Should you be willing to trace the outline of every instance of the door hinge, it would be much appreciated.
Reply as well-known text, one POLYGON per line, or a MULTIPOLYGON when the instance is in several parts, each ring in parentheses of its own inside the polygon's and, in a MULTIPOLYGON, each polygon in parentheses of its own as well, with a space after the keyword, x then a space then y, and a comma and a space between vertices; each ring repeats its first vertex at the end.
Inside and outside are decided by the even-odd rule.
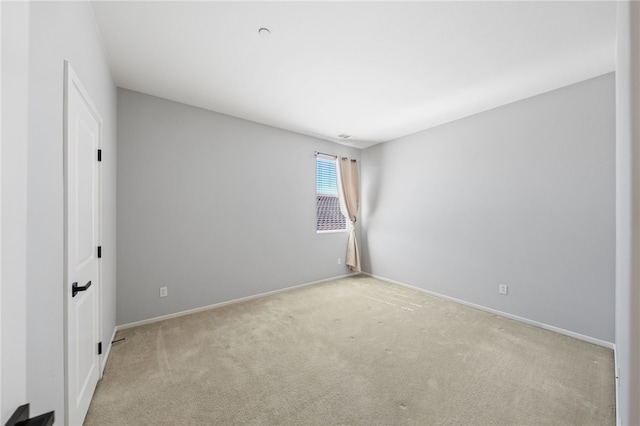
POLYGON ((102 342, 99 342, 98 345, 98 355, 101 355, 102 353, 102 342))
POLYGON ((97 151, 97 159, 100 163, 102 160, 102 151, 103 150, 99 149, 97 151))
POLYGON ((103 247, 99 246, 97 248, 97 257, 100 258, 102 257, 102 248, 103 247))

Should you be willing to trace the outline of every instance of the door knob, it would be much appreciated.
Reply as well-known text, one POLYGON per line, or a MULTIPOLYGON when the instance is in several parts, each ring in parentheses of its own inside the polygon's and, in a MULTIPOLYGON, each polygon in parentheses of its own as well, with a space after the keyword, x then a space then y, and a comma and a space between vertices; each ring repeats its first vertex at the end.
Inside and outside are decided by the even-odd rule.
POLYGON ((72 285, 72 297, 75 297, 78 292, 85 291, 92 285, 91 281, 87 281, 89 282, 84 286, 78 286, 78 283, 76 282, 75 281, 72 285))

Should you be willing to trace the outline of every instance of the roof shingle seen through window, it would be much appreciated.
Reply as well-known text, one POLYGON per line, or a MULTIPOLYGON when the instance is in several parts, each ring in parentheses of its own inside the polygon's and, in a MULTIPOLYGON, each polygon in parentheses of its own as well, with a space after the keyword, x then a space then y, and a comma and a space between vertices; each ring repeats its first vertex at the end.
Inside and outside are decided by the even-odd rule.
POLYGON ((342 230, 346 229, 346 222, 345 218, 341 212, 338 197, 332 196, 317 195, 317 231, 338 230, 342 230))

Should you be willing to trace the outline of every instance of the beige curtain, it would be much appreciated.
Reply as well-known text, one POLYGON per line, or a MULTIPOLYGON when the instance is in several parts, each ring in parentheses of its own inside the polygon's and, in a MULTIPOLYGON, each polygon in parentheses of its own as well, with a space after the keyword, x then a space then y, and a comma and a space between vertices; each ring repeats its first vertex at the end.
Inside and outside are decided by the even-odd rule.
POLYGON ((348 241, 346 259, 345 263, 354 271, 361 272, 360 259, 356 237, 355 227, 359 206, 360 179, 359 174, 359 163, 355 160, 342 157, 339 162, 339 172, 340 176, 343 200, 344 200, 345 216, 350 220, 352 225, 348 241))

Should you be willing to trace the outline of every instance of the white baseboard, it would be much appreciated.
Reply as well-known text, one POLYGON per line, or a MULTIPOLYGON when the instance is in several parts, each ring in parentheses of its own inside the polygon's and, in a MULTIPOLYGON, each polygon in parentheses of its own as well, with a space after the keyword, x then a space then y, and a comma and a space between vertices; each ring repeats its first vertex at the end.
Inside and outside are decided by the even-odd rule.
MULTIPOLYGON (((361 272, 362 274, 418 291, 437 297, 487 312, 541 328, 552 331, 594 344, 611 349, 615 349, 614 343, 605 341, 550 325, 533 320, 508 313, 483 306, 414 286, 398 281, 366 272, 361 272)), ((352 273, 297 285, 249 296, 192 309, 156 317, 117 326, 114 332, 114 336, 117 331, 178 317, 233 304, 251 300, 275 294, 294 289, 317 284, 351 276, 359 275, 361 273, 352 273)), ((111 346, 109 343, 106 356, 103 359, 102 369, 106 365, 106 361, 111 346)))
POLYGON ((100 371, 100 378, 103 375, 111 349, 112 343, 115 338, 116 333, 118 329, 119 328, 115 327, 112 334, 110 338, 107 342, 103 342, 103 349, 106 348, 106 349, 103 356, 101 360, 100 371))
POLYGON ((117 326, 114 332, 130 328, 161 321, 168 319, 187 315, 203 311, 217 308, 233 304, 251 300, 275 294, 294 289, 322 283, 342 278, 358 275, 361 273, 359 272, 355 272, 353 273, 347 274, 320 280, 292 286, 276 290, 240 298, 192 309, 134 322, 117 326))
POLYGON ((362 271, 363 274, 385 281, 405 287, 457 303, 504 317, 544 329, 552 331, 597 345, 611 349, 615 348, 614 343, 609 342, 594 338, 540 322, 511 314, 455 298, 435 292, 390 279, 362 271))
POLYGON ((615 392, 616 426, 622 426, 622 421, 620 416, 620 412, 618 403, 619 399, 619 386, 620 380, 619 373, 618 360, 618 356, 615 343, 614 345, 614 374, 615 392))

